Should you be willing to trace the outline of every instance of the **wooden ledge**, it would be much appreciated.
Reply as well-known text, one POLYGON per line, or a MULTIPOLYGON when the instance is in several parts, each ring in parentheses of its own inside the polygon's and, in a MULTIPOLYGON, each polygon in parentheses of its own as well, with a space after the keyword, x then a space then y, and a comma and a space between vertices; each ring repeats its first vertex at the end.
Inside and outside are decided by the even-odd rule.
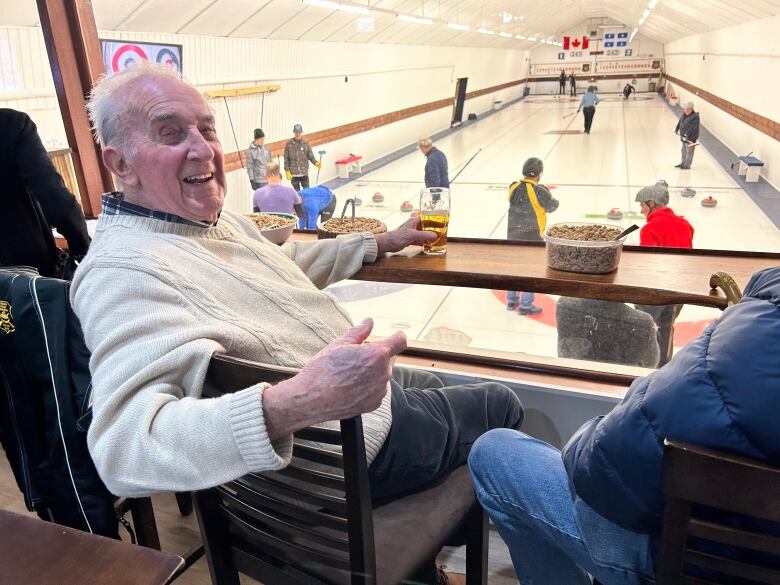
POLYGON ((778 263, 780 254, 754 253, 702 250, 678 250, 625 246, 618 270, 602 275, 583 274, 558 271, 547 267, 545 244, 457 238, 451 238, 447 254, 442 256, 386 257, 362 268, 352 279, 360 280, 507 290, 521 290, 574 297, 654 305, 675 304, 691 304, 726 309, 729 301, 720 291, 710 289, 709 282, 711 274, 720 271, 730 274, 739 286, 744 288, 751 275, 758 270, 778 263))

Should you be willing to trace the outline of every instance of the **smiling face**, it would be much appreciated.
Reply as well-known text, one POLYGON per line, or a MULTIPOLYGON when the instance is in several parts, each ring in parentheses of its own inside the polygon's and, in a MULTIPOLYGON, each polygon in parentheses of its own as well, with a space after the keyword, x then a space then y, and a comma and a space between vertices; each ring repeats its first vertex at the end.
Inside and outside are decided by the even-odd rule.
POLYGON ((126 200, 156 210, 175 214, 189 220, 215 222, 224 202, 226 187, 222 147, 217 137, 214 118, 204 98, 193 88, 178 80, 145 76, 131 82, 118 93, 117 100, 130 105, 123 115, 123 125, 129 133, 125 151, 110 145, 103 148, 103 161, 121 179, 126 200))

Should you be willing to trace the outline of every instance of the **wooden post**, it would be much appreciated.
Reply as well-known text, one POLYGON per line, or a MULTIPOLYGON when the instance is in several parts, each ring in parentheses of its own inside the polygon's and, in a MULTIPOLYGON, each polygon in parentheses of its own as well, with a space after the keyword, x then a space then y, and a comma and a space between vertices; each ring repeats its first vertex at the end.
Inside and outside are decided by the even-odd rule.
POLYGON ((90 0, 37 0, 38 10, 61 113, 69 145, 72 150, 72 160, 86 217, 97 217, 101 208, 101 194, 114 189, 111 173, 103 166, 99 147, 94 140, 85 107, 85 100, 93 84, 104 71, 101 49, 90 0))

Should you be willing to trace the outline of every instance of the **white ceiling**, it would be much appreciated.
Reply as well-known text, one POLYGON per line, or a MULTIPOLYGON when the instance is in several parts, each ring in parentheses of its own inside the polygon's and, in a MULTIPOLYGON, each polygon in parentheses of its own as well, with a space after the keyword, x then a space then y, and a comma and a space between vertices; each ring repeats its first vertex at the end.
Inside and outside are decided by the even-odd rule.
MULTIPOLYGON (((348 4, 367 6, 372 11, 365 15, 305 4, 302 0, 92 0, 98 29, 108 31, 159 32, 219 36, 366 43, 393 43, 423 45, 528 48, 538 43, 476 33, 478 27, 529 37, 560 39, 560 35, 588 19, 601 19, 622 24, 629 28, 636 26, 650 0, 460 0, 341 0, 348 4), (430 26, 396 21, 398 13, 425 17, 435 20, 430 26), (358 19, 367 17, 374 18, 374 32, 358 32, 358 19), (471 31, 465 32, 444 28, 447 21, 470 25, 471 31)), ((780 0, 659 0, 639 32, 662 43, 683 37, 780 14, 780 0)), ((5 3, 0 25, 35 26, 39 24, 34 1, 5 3)))

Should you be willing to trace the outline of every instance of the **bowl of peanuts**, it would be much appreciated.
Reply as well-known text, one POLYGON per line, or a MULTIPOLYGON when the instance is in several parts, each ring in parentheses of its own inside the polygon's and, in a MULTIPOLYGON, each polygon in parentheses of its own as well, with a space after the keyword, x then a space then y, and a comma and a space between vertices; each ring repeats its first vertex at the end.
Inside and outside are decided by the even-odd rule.
POLYGON ((298 220, 296 215, 284 213, 253 213, 246 216, 257 228, 263 236, 274 244, 281 245, 289 238, 293 231, 298 220))
POLYGON ((387 228, 386 224, 376 219, 364 217, 345 217, 343 218, 332 218, 317 227, 318 239, 323 239, 334 238, 341 234, 360 233, 368 232, 374 234, 386 232, 387 228))
POLYGON ((622 253, 624 238, 615 240, 621 233, 621 228, 612 225, 589 223, 557 223, 548 228, 544 236, 547 252, 547 263, 550 268, 563 271, 594 274, 604 274, 614 271, 618 266, 622 253))

